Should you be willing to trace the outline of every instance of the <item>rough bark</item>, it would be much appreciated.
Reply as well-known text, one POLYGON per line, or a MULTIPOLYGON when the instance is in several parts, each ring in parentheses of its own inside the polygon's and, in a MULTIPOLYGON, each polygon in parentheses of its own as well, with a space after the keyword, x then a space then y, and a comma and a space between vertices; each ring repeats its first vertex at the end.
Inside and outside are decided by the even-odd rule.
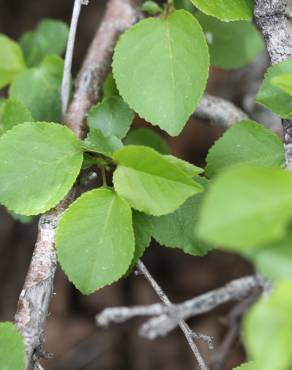
MULTIPOLYGON (((40 354, 44 339, 45 327, 49 304, 53 290, 53 283, 56 267, 56 256, 54 244, 55 231, 59 217, 76 196, 77 191, 75 187, 56 209, 40 217, 37 241, 31 262, 22 291, 20 295, 17 310, 15 317, 15 322, 24 339, 26 351, 26 361, 25 370, 33 366, 32 358, 40 354)), ((76 90, 71 104, 65 118, 65 122, 78 138, 82 138, 86 130, 86 123, 85 119, 89 108, 95 103, 100 96, 101 88, 106 74, 109 68, 114 46, 120 33, 129 27, 136 21, 138 14, 133 2, 129 0, 110 0, 104 18, 93 40, 78 77, 76 90)))
POLYGON ((256 23, 263 36, 272 64, 276 64, 286 60, 292 57, 292 44, 289 36, 286 11, 287 7, 287 0, 255 0, 255 6, 254 15, 256 23))
MULTIPOLYGON (((292 57, 292 44, 288 29, 288 21, 286 12, 287 10, 287 0, 255 0, 255 6, 254 15, 257 26, 263 36, 270 58, 272 64, 276 64, 287 60, 292 57)), ((285 153, 286 165, 287 169, 292 170, 292 120, 282 120, 283 132, 283 141, 285 153)))

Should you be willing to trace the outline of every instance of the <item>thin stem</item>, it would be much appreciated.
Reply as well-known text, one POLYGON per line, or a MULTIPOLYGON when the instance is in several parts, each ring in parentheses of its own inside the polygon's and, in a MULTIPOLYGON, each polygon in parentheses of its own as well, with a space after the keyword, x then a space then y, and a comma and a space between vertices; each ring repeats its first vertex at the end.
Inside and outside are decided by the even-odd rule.
POLYGON ((106 171, 104 166, 100 166, 101 174, 102 176, 103 186, 105 186, 106 188, 107 184, 106 171))
POLYGON ((62 113, 64 117, 67 110, 69 102, 70 92, 71 74, 73 54, 75 42, 77 27, 81 9, 82 5, 87 5, 89 1, 79 0, 75 0, 74 5, 70 28, 67 46, 65 60, 63 76, 61 88, 62 113))
MULTIPOLYGON (((146 278, 160 299, 166 306, 171 308, 173 305, 167 296, 159 285, 156 281, 152 276, 144 264, 140 259, 137 264, 138 271, 146 278)), ((202 357, 193 339, 193 332, 185 321, 182 320, 178 323, 185 336, 194 355, 201 369, 202 370, 209 370, 202 357)))

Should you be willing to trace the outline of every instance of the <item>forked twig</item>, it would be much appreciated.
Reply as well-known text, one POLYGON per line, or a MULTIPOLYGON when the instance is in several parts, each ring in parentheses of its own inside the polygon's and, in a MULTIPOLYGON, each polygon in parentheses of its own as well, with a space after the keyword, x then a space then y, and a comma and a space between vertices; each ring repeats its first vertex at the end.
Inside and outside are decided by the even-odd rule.
MULTIPOLYGON (((194 337, 196 337, 193 332, 188 325, 184 320, 180 320, 178 324, 184 334, 191 349, 199 365, 201 370, 209 370, 209 369, 199 351, 194 341, 194 337)), ((137 268, 140 273, 145 277, 152 287, 160 299, 166 307, 171 308, 173 307, 173 305, 167 296, 157 282, 152 276, 144 264, 140 259, 137 264, 137 268)))

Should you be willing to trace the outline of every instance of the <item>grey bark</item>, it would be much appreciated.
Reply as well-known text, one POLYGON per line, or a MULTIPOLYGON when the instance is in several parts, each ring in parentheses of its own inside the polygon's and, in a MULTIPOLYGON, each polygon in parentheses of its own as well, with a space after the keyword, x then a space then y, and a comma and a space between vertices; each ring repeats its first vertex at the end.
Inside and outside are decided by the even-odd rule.
POLYGON ((140 331, 141 335, 149 339, 154 339, 159 336, 163 336, 167 334, 172 330, 177 327, 180 320, 186 320, 192 317, 209 312, 218 306, 231 301, 240 301, 252 295, 269 291, 270 285, 258 275, 253 275, 234 280, 222 287, 206 293, 192 299, 186 301, 180 304, 173 304, 169 306, 158 304, 154 304, 146 306, 122 307, 108 308, 98 314, 96 318, 98 325, 106 326, 113 322, 120 323, 132 318, 139 316, 155 316, 144 324, 140 331))
MULTIPOLYGON (((286 12, 287 10, 287 0, 255 0, 255 6, 254 15, 257 26, 263 36, 270 58, 272 64, 276 64, 287 60, 292 57, 292 44, 288 28, 288 21, 286 12)), ((282 120, 283 132, 283 141, 285 153, 286 165, 287 169, 292 170, 292 120, 282 120)))
POLYGON ((237 107, 232 103, 224 99, 206 94, 202 98, 193 115, 197 118, 204 120, 206 120, 211 124, 225 129, 230 128, 233 124, 237 122, 248 118, 247 114, 237 107))

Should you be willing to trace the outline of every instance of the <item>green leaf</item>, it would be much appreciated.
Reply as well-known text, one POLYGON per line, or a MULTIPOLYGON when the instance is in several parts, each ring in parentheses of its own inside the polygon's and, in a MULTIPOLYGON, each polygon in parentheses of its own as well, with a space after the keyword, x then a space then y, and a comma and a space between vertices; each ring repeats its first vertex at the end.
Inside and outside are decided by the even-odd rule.
POLYGON ((0 34, 0 89, 12 82, 15 77, 26 68, 23 55, 21 49, 17 43, 13 41, 9 38, 2 34, 0 34))
POLYGON ((205 14, 218 18, 223 21, 247 20, 251 20, 253 16, 253 0, 219 0, 221 1, 215 0, 191 0, 194 5, 205 14))
POLYGON ((134 251, 134 239, 131 210, 129 206, 125 201, 110 190, 106 189, 97 189, 86 193, 74 202, 63 215, 57 228, 56 243, 58 259, 63 269, 69 278, 83 294, 90 294, 96 290, 116 281, 126 273, 132 260, 134 251))
POLYGON ((271 84, 279 88, 290 95, 291 97, 292 93, 292 73, 288 73, 290 74, 283 74, 276 76, 271 79, 271 84))
POLYGON ((134 268, 138 261, 143 255, 147 247, 150 245, 152 232, 152 225, 149 216, 137 211, 133 211, 133 225, 135 240, 135 247, 134 256, 130 266, 130 270, 134 268))
POLYGON ((292 351, 291 347, 292 335, 292 318, 291 314, 292 308, 292 281, 283 281, 274 288, 272 294, 268 297, 263 297, 257 304, 256 303, 245 317, 243 326, 244 340, 249 357, 256 361, 260 366, 260 370, 286 370, 292 368, 292 351))
POLYGON ((275 86, 274 81, 275 77, 280 76, 284 74, 288 74, 292 73, 292 59, 284 62, 279 63, 272 66, 266 72, 264 80, 257 95, 257 102, 269 109, 283 118, 292 118, 292 102, 291 95, 286 92, 281 88, 277 86, 275 86))
POLYGON ((192 164, 186 161, 171 155, 167 155, 163 157, 169 161, 169 162, 173 164, 182 171, 188 176, 190 177, 194 177, 204 172, 204 170, 203 169, 192 164))
POLYGON ((233 167, 220 174, 209 187, 203 202, 201 212, 198 228, 198 235, 204 240, 218 246, 222 245, 225 248, 237 250, 245 250, 258 247, 275 240, 279 239, 285 235, 287 226, 292 219, 292 173, 281 169, 238 166, 240 167, 233 167))
POLYGON ((106 77, 104 82, 103 89, 103 97, 104 99, 109 98, 113 96, 119 96, 119 92, 118 92, 117 88, 112 72, 110 72, 106 77))
POLYGON ((159 14, 163 12, 163 10, 156 2, 152 1, 148 0, 150 1, 145 1, 142 5, 141 9, 142 11, 147 13, 151 15, 154 15, 159 14))
POLYGON ((207 158, 207 165, 205 169, 207 176, 211 177, 221 172, 226 168, 240 164, 245 164, 258 165, 264 167, 280 167, 284 161, 284 152, 283 145, 279 137, 270 130, 255 122, 251 121, 242 121, 229 128, 219 140, 217 140, 209 152, 207 158))
POLYGON ((141 21, 121 36, 114 53, 113 72, 120 94, 129 105, 142 117, 153 124, 159 126, 173 136, 178 135, 195 109, 204 91, 208 75, 209 60, 207 44, 204 35, 198 22, 191 14, 183 10, 179 10, 164 18, 150 18, 141 21))
POLYGON ((190 13, 194 13, 195 9, 195 8, 192 3, 188 0, 174 0, 174 5, 176 9, 183 9, 190 12, 190 13))
POLYGON ((1 106, 0 115, 0 135, 8 130, 21 123, 28 122, 32 122, 33 120, 32 116, 28 109, 21 102, 10 99, 7 99, 3 104, 3 106, 1 106))
POLYGON ((260 368, 259 364, 257 364, 254 362, 250 362, 246 363, 240 366, 235 368, 234 370, 259 370, 260 368))
POLYGON ((152 227, 152 236, 163 246, 174 248, 178 248, 189 254, 196 256, 204 255, 211 249, 210 246, 200 240, 196 234, 195 227, 199 218, 199 208, 204 195, 203 193, 197 194, 188 199, 184 204, 173 213, 168 215, 157 217, 151 217, 152 227))
POLYGON ((133 208, 148 214, 157 215, 161 215, 171 213, 181 205, 186 199, 202 190, 202 186, 193 180, 174 164, 153 149, 140 146, 127 146, 114 153, 113 158, 118 164, 113 176, 113 180, 116 191, 128 201, 133 208))
POLYGON ((21 124, 6 132, 0 139, 0 202, 9 209, 17 213, 28 216, 42 213, 57 205, 69 191, 75 180, 81 168, 83 156, 81 148, 79 143, 72 132, 67 128, 58 124, 39 122, 21 124))
POLYGON ((88 124, 90 128, 99 130, 107 137, 111 136, 115 136, 119 138, 123 138, 127 133, 129 129, 134 117, 134 113, 129 107, 121 98, 117 96, 112 96, 114 97, 107 98, 100 103, 99 103, 90 110, 88 116, 88 124))
POLYGON ((23 224, 28 224, 32 222, 33 221, 33 217, 31 216, 25 216, 18 214, 15 213, 11 211, 7 210, 7 211, 14 220, 19 222, 23 224))
POLYGON ((281 240, 273 242, 259 249, 253 250, 246 256, 254 263, 256 267, 256 271, 270 280, 275 281, 288 279, 292 280, 292 235, 290 231, 288 234, 284 236, 281 240))
POLYGON ((162 154, 168 154, 170 153, 170 149, 168 145, 159 134, 154 131, 154 130, 146 128, 139 128, 133 130, 129 132, 127 136, 125 137, 124 142, 125 145, 139 145, 151 147, 162 154))
POLYGON ((100 130, 96 129, 92 129, 88 134, 87 138, 84 141, 85 146, 85 150, 93 151, 99 153, 103 154, 107 156, 111 157, 113 152, 123 147, 123 142, 122 144, 121 140, 114 136, 106 137, 104 136, 100 130))
POLYGON ((52 54, 62 55, 65 50, 67 42, 69 30, 67 24, 61 21, 49 19, 45 19, 39 22, 35 30, 28 32, 23 34, 20 40, 20 44, 23 50, 26 61, 29 66, 35 66, 42 62, 45 57, 52 54))
POLYGON ((23 339, 21 335, 13 324, 9 322, 0 323, 0 366, 1 370, 23 370, 25 366, 25 350, 24 343, 23 339))
POLYGON ((209 48, 211 65, 226 69, 234 69, 242 67, 251 62, 264 48, 264 44, 260 33, 252 23, 247 21, 229 22, 222 22, 213 17, 210 17, 202 13, 198 13, 196 16, 200 23, 205 33, 209 48))
POLYGON ((10 88, 9 94, 12 99, 18 100, 24 104, 31 112, 35 120, 54 121, 59 122, 62 116, 61 111, 60 88, 63 72, 63 63, 62 59, 56 56, 48 56, 39 67, 30 69, 20 74, 13 82, 10 88))

